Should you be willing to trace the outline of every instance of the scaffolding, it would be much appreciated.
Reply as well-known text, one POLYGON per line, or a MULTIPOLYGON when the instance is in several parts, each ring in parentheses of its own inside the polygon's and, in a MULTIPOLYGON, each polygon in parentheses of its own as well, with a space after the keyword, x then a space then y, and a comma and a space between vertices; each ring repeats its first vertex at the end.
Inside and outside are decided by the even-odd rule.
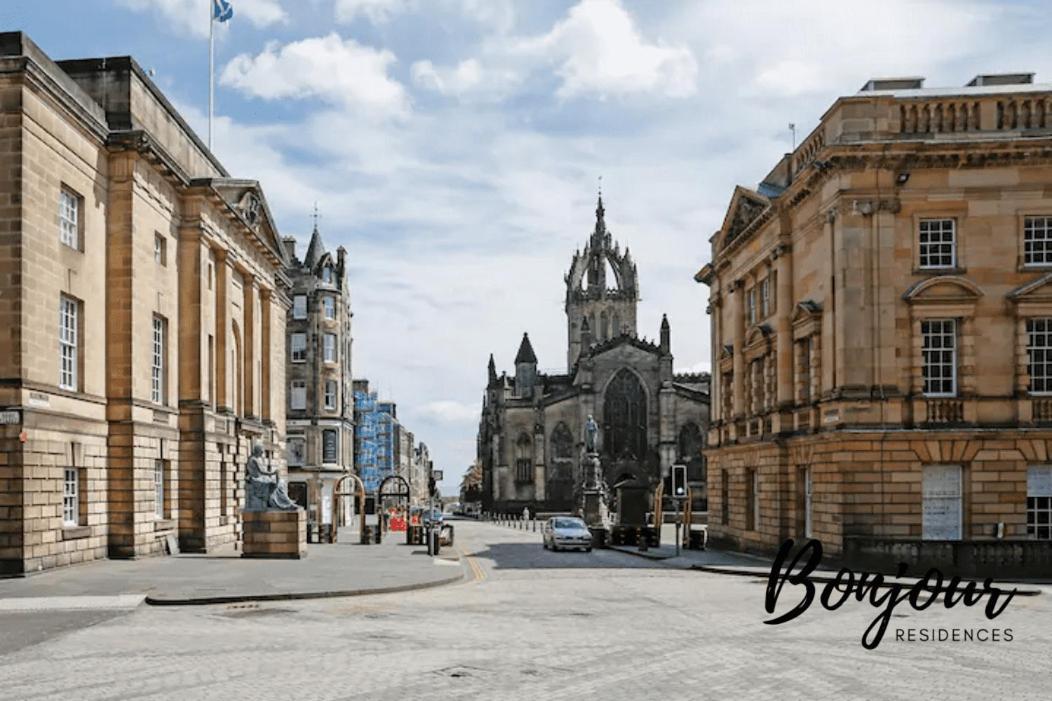
POLYGON ((382 480, 394 472, 393 459, 394 452, 392 443, 394 418, 388 412, 389 404, 378 401, 376 392, 354 391, 354 397, 356 420, 356 464, 367 493, 376 493, 382 480))

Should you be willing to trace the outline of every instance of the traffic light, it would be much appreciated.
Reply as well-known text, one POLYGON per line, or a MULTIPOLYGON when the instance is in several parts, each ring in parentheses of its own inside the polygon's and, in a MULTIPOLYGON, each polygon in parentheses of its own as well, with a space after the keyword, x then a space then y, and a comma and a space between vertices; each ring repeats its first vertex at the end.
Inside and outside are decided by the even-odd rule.
POLYGON ((672 498, 682 499, 686 498, 687 494, 686 465, 673 465, 671 468, 672 498))

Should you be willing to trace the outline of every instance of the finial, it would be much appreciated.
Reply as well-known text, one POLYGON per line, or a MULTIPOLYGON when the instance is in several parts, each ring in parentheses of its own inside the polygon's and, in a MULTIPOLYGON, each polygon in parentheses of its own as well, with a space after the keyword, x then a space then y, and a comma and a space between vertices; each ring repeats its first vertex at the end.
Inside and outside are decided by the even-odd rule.
POLYGON ((316 232, 318 229, 318 222, 320 218, 320 215, 318 211, 318 205, 316 200, 313 207, 313 212, 311 216, 313 221, 313 230, 316 232))

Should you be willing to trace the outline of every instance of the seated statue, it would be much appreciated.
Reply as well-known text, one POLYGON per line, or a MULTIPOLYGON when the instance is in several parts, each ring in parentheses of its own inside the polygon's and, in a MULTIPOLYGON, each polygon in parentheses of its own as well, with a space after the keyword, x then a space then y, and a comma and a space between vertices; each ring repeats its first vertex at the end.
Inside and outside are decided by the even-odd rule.
POLYGON ((300 507, 288 496, 285 482, 279 478, 276 471, 268 469, 263 459, 263 447, 258 441, 253 443, 252 453, 247 462, 246 471, 246 511, 294 511, 300 507))

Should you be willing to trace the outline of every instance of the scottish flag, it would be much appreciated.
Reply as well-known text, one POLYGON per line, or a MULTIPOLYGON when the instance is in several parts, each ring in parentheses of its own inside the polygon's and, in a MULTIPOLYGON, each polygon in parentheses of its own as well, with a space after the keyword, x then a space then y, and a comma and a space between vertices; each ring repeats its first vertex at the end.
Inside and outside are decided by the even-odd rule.
POLYGON ((213 10, 212 14, 213 20, 216 20, 222 23, 231 19, 233 15, 233 8, 230 0, 213 0, 213 10))

